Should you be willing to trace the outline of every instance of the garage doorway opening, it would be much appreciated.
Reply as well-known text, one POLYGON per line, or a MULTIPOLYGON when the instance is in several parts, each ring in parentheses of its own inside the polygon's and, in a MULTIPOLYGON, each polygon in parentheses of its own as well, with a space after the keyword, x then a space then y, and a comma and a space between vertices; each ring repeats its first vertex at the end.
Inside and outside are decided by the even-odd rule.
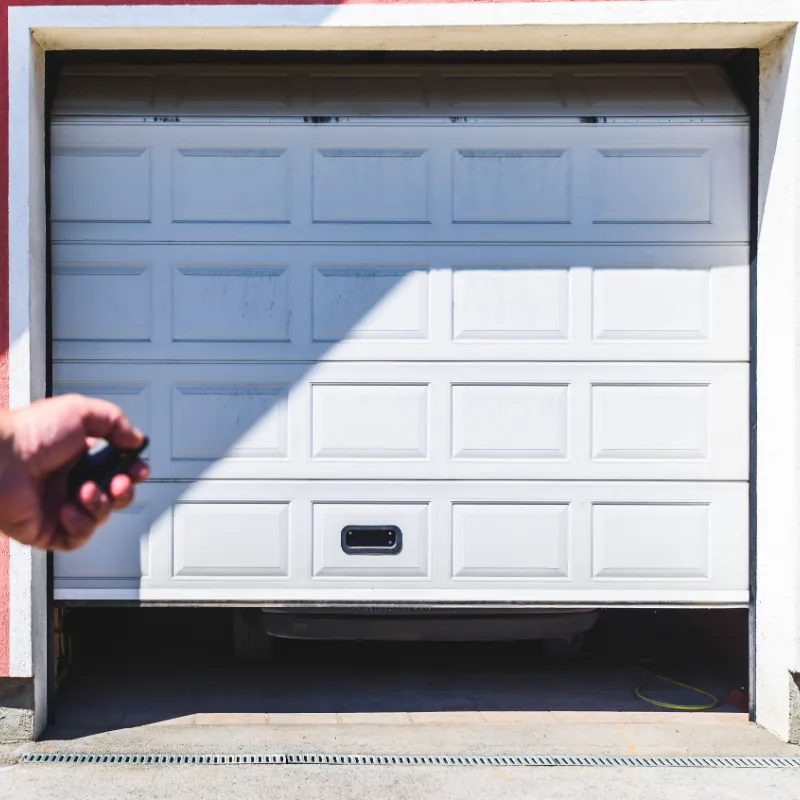
POLYGON ((653 672, 712 694, 719 702, 712 713, 745 715, 741 703, 747 692, 747 610, 687 611, 651 610, 607 611, 588 635, 581 656, 569 661, 548 659, 538 642, 431 643, 415 642, 334 642, 278 640, 270 664, 243 664, 235 659, 231 636, 231 609, 141 609, 71 608, 65 618, 71 641, 71 663, 65 668, 48 737, 64 739, 157 723, 192 725, 221 719, 230 724, 253 723, 261 714, 263 724, 368 724, 372 721, 425 724, 458 713, 450 722, 535 721, 544 712, 619 712, 621 720, 630 714, 664 713, 666 709, 646 704, 635 692, 665 705, 696 707, 711 702, 708 697, 652 678, 642 683, 653 672))
MULTIPOLYGON (((238 97, 209 89, 216 74, 241 67, 279 67, 283 63, 301 88, 296 107, 305 108, 304 125, 317 130, 339 118, 314 99, 314 81, 297 77, 300 64, 343 69, 341 60, 303 54, 280 59, 113 54, 134 71, 126 98, 110 93, 106 67, 83 83, 86 93, 65 94, 65 74, 86 76, 102 61, 95 54, 51 61, 53 120, 61 119, 49 152, 62 163, 58 186, 51 192, 51 392, 84 391, 127 404, 161 449, 150 456, 159 464, 152 494, 121 527, 99 539, 92 553, 58 562, 50 570, 53 602, 68 607, 78 652, 72 690, 64 689, 65 716, 89 684, 97 685, 101 674, 108 680, 110 694, 121 691, 116 681, 131 665, 138 676, 131 685, 169 693, 178 686, 180 670, 165 668, 173 660, 186 669, 186 659, 196 659, 196 685, 209 685, 207 669, 219 669, 234 686, 242 668, 229 660, 228 642, 234 613, 225 607, 204 610, 100 607, 117 601, 168 602, 169 595, 184 601, 213 606, 247 592, 265 578, 272 593, 304 557, 311 588, 323 579, 342 586, 342 578, 355 578, 348 601, 381 599, 349 571, 346 548, 339 546, 338 535, 350 521, 369 528, 400 520, 406 536, 402 562, 394 556, 383 558, 377 575, 388 566, 398 587, 407 578, 423 584, 446 555, 460 561, 461 576, 452 565, 453 586, 486 586, 487 577, 520 578, 515 587, 531 575, 517 574, 520 552, 513 548, 496 564, 482 561, 483 546, 472 544, 487 506, 504 515, 515 506, 534 512, 521 520, 502 517, 508 529, 533 522, 551 531, 552 548, 544 574, 540 564, 536 575, 546 587, 575 572, 566 566, 565 504, 596 510, 595 531, 606 525, 610 537, 644 524, 666 525, 676 540, 660 552, 684 554, 671 567, 678 581, 659 588, 707 584, 703 570, 729 578, 718 586, 723 604, 729 590, 745 606, 753 587, 745 551, 755 534, 747 509, 754 464, 747 461, 747 419, 754 419, 749 384, 753 366, 746 351, 753 348, 754 325, 746 301, 755 276, 748 247, 754 241, 752 214, 742 234, 722 229, 702 242, 709 225, 718 225, 727 212, 702 220, 703 198, 694 192, 675 218, 648 234, 646 218, 637 222, 634 234, 586 284, 587 293, 611 292, 614 278, 625 281, 642 265, 651 270, 666 265, 680 281, 664 286, 676 295, 693 290, 715 303, 714 324, 737 307, 738 320, 720 330, 680 328, 683 344, 705 339, 713 344, 705 356, 688 356, 693 362, 686 371, 665 372, 663 355, 650 364, 653 335, 645 347, 630 332, 635 329, 612 330, 606 338, 622 349, 603 363, 614 363, 582 378, 611 416, 630 417, 630 401, 614 410, 614 388, 641 383, 652 394, 654 386, 669 386, 676 404, 653 397, 667 413, 661 418, 663 436, 683 439, 679 454, 673 441, 659 440, 663 451, 674 450, 666 472, 641 456, 640 430, 627 444, 592 442, 591 473, 568 473, 556 463, 575 444, 572 430, 558 434, 560 409, 576 401, 565 387, 574 381, 571 365, 596 358, 589 350, 574 353, 554 369, 554 358, 543 354, 559 337, 568 338, 575 310, 572 304, 573 276, 564 277, 558 246, 537 231, 576 224, 567 218, 576 201, 574 193, 559 193, 557 165, 566 166, 565 149, 531 139, 527 130, 514 140, 511 122, 518 112, 500 109, 495 95, 480 101, 503 120, 502 148, 477 140, 460 144, 455 163, 470 161, 467 183, 480 178, 480 168, 513 154, 514 166, 534 160, 544 163, 547 189, 537 200, 511 170, 503 180, 515 180, 527 210, 518 219, 519 203, 502 208, 503 193, 470 198, 467 193, 447 200, 450 215, 461 216, 452 228, 460 233, 436 240, 407 233, 414 225, 436 227, 426 216, 436 208, 419 192, 414 178, 441 166, 429 158, 422 140, 369 139, 357 103, 376 104, 374 84, 336 96, 357 123, 333 142, 314 143, 320 176, 332 165, 390 155, 386 174, 375 166, 331 173, 326 191, 310 198, 310 225, 325 228, 325 235, 316 240, 251 231, 284 226, 296 211, 297 192, 254 194, 249 180, 254 174, 272 187, 308 167, 300 160, 281 166, 284 153, 274 142, 249 140, 232 144, 218 132, 212 138, 183 134, 172 142, 180 114, 162 113, 167 94, 209 121, 216 103, 238 104, 239 128, 248 128, 246 87, 238 97), (420 429, 444 423, 431 411, 437 380, 444 380, 455 410, 459 403, 463 429, 458 429, 458 416, 447 425, 462 440, 449 442, 450 462, 438 472, 403 472, 396 464, 435 461, 430 450, 440 446, 420 429), (464 481, 463 496, 434 496, 434 502, 450 503, 460 544, 439 549, 417 481, 464 481), (519 445, 501 428, 479 430, 474 422, 491 416, 500 399, 500 419, 513 408, 529 411, 531 402, 549 422, 539 432, 544 439, 519 445), (483 274, 491 271, 507 282, 511 298, 521 289, 541 302, 543 315, 559 307, 548 326, 530 330, 524 324, 525 308, 509 307, 507 296, 495 307, 480 308, 493 289, 483 274), (627 507, 668 510, 659 519, 625 521, 612 499, 619 496, 612 485, 616 475, 632 485, 643 479, 659 485, 657 496, 625 498, 627 507), (348 194, 335 191, 345 177, 368 187, 378 179, 394 181, 393 205, 344 207, 348 194), (738 281, 721 287, 716 274, 705 283, 694 258, 680 256, 682 245, 692 242, 706 253, 719 249, 709 270, 745 266, 738 281), (377 441, 387 428, 377 412, 376 432, 354 445, 349 436, 364 434, 365 409, 389 409, 404 435, 382 442, 376 465, 377 441), (474 350, 451 376, 443 374, 454 355, 444 348, 428 355, 408 355, 421 340, 455 340, 474 350), (169 139, 171 161, 158 161, 157 145, 117 133, 138 113, 154 136, 169 139), (586 494, 564 502, 561 485, 530 502, 531 485, 514 489, 516 481, 592 483, 586 494), (708 556, 696 537, 708 532, 708 509, 712 509, 714 530, 723 530, 737 541, 708 556), (448 325, 442 325, 435 305, 459 289, 479 302, 457 309, 448 325), (286 476, 310 486, 339 479, 320 496, 287 497, 286 487, 274 486, 286 476), (317 429, 296 443, 285 421, 298 415, 319 413, 317 429), (320 364, 305 405, 290 408, 292 389, 307 381, 308 363, 320 364), (72 191, 90 156, 102 149, 91 188, 77 196, 72 191), (127 312, 109 313, 104 293, 122 284, 129 303, 127 312), (183 64, 202 62, 211 66, 180 89, 174 88, 183 64), (99 313, 66 315, 64 308, 81 309, 80 295, 99 298, 99 313), (293 278, 287 251, 304 249, 306 274, 293 278), (160 194, 151 183, 163 168, 173 170, 170 191, 160 194), (157 112, 122 109, 120 103, 130 101, 135 107, 143 90, 157 112), (404 259, 375 258, 375 247, 404 247, 404 259), (699 387, 713 385, 718 405, 696 404, 699 387), (308 324, 306 351, 292 351, 298 324, 308 324), (373 384, 383 384, 383 394, 374 401, 351 390, 373 384), (355 243, 366 216, 378 215, 367 223, 383 232, 355 243), (292 292, 307 291, 312 301, 301 309, 288 305, 292 292), (430 266, 434 246, 437 253, 452 245, 452 257, 448 263, 430 266), (709 424, 695 436, 681 421, 693 415, 709 424), (120 180, 128 180, 127 190, 112 186, 108 195, 103 176, 119 173, 120 180), (313 453, 307 465, 286 464, 299 449, 313 453), (255 493, 236 488, 236 481, 259 480, 265 483, 255 493), (336 533, 335 546, 312 537, 326 526, 336 533), (208 424, 208 409, 217 409, 217 424, 235 417, 240 427, 208 424), (385 485, 365 494, 353 488, 383 477, 385 485), (299 523, 292 504, 308 503, 308 518, 299 523), (271 540, 251 550, 254 534, 268 530, 271 540), (532 284, 515 280, 533 265, 536 273, 532 284), (203 176, 212 176, 216 195, 202 191, 203 176), (507 218, 495 226, 488 218, 500 208, 507 218), (493 461, 491 473, 481 474, 475 463, 493 461), (680 497, 669 495, 670 482, 682 482, 680 497), (73 104, 58 111, 59 90, 73 104), (269 349, 270 374, 265 378, 263 348, 269 349), (696 442, 710 443, 712 458, 700 452, 696 442), (138 241, 134 232, 149 225, 152 231, 138 241), (719 495, 709 501, 708 486, 719 484, 719 495), (116 203, 114 219, 97 220, 116 203), (145 171, 125 171, 149 158, 145 171), (262 459, 256 474, 242 466, 262 459), (270 316, 269 310, 283 306, 287 315, 270 316), (341 366, 350 357, 361 363, 355 368, 341 366), (479 242, 475 232, 496 228, 479 242), (217 371, 210 376, 203 363, 215 363, 217 371), (71 607, 72 602, 96 604, 96 608, 71 607), (530 203, 543 218, 531 221, 530 203), (627 462, 630 473, 608 465, 627 462), (480 509, 472 502, 478 480, 480 509), (356 499, 345 516, 338 507, 356 499), (670 259, 656 252, 661 245, 669 249, 670 259), (703 362, 716 363, 709 378, 703 362), (514 256, 497 251, 513 244, 514 256), (172 239, 171 229, 191 232, 172 239), (508 351, 497 359, 499 341, 508 351), (160 283, 159 268, 171 276, 160 283), (719 291, 717 301, 702 292, 719 291), (156 246, 169 256, 151 255, 156 246), (235 193, 224 182, 235 178, 235 193), (505 390, 513 386, 519 403, 505 390), (516 231, 510 240, 502 226, 516 231)), ((587 658, 576 664, 556 705, 581 708, 593 673, 602 684, 603 664, 618 657, 644 659, 642 652, 626 654, 626 630, 663 632, 654 647, 662 661, 673 651, 679 676, 713 692, 747 688, 741 676, 741 610, 608 611, 587 635, 587 658), (726 662, 724 677, 700 643, 714 638, 714 630, 732 630, 724 643, 738 654, 726 662), (680 643, 674 649, 665 645, 671 638, 680 643)), ((414 661, 432 661, 439 671, 425 679, 443 691, 443 676, 459 664, 478 664, 486 672, 510 662, 518 670, 537 648, 491 643, 489 645, 349 644, 348 646, 285 641, 278 648, 271 683, 278 686, 300 663, 324 661, 340 666, 339 694, 353 664, 400 665, 397 680, 407 673, 413 695, 414 661)), ((482 56, 457 56, 455 67, 508 68, 516 63, 523 72, 546 62, 566 72, 574 65, 671 63, 719 66, 753 121, 755 70, 753 53, 657 54, 658 58, 641 59, 637 53, 522 57, 514 53, 489 63, 482 56)), ((368 704, 362 697, 338 702, 322 692, 304 704, 307 689, 260 704, 228 696, 216 704, 195 694, 180 707, 189 713, 227 712, 235 707, 285 709, 285 713, 360 713, 368 704)), ((348 64, 382 66, 394 84, 389 98, 396 107, 416 103, 407 65, 422 62, 440 72, 454 63, 433 55, 348 57, 348 64)), ((704 164, 706 145, 672 138, 637 142, 636 158, 628 159, 641 168, 653 156, 673 159, 689 151, 696 169, 686 172, 686 180, 720 173, 704 164)), ((609 178, 609 218, 590 223, 606 248, 617 242, 609 231, 631 210, 613 203, 624 200, 625 170, 609 178)), ((615 580, 616 595, 593 605, 624 603, 632 568, 642 583, 658 578, 660 565, 610 565, 607 574, 615 580)), ((599 146, 604 158, 624 162, 632 148, 606 143, 599 146)), ((595 315, 586 338, 603 349, 605 328, 595 315)), ((616 687, 645 664, 612 668, 616 687)), ((600 114, 582 115, 580 125, 599 129, 609 120, 600 114)), ((612 709, 629 702, 598 691, 599 703, 612 709)), ((755 189, 745 181, 744 194, 730 193, 745 208, 755 189)), ((470 124, 469 113, 451 117, 452 131, 470 124)), ((125 705, 124 716, 142 708, 135 692, 125 705)), ((569 247, 584 247, 584 264, 597 260, 577 238, 569 247)), ((656 127, 652 106, 638 118, 651 117, 642 131, 656 127)), ((278 89, 268 99, 278 106, 287 104, 278 89)), ((492 694, 486 702, 513 711, 492 694)), ((700 605, 702 594, 677 600, 700 605)), ((264 676, 257 670, 250 674, 255 686, 264 676)), ((317 685, 310 672, 303 679, 307 685, 317 685)), ((568 162, 573 175, 580 166, 574 159, 568 162)), ((508 103, 521 102, 510 88, 508 103)), ((544 557, 542 553, 524 552, 524 558, 544 557)), ((674 359, 687 359, 688 345, 674 359)), ((291 599, 303 598, 303 585, 291 599)))

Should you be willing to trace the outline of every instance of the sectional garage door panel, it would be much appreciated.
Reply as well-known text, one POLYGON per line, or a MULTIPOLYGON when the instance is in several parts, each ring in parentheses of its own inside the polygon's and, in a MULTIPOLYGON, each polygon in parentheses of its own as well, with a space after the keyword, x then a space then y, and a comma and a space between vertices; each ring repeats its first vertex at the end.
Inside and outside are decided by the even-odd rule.
POLYGON ((702 67, 461 69, 398 67, 395 72, 302 67, 235 73, 179 66, 72 76, 63 84, 52 127, 52 271, 53 391, 83 393, 116 401, 149 436, 152 479, 84 550, 55 557, 56 599, 250 603, 325 602, 744 605, 748 602, 749 318, 748 122, 720 71, 702 67), (390 555, 351 551, 344 533, 348 526, 395 527, 403 544, 390 555))
POLYGON ((584 113, 674 117, 709 115, 724 118, 739 118, 746 112, 741 101, 730 89, 724 73, 716 67, 701 64, 511 65, 378 65, 358 66, 285 64, 277 65, 184 64, 141 65, 66 66, 62 71, 54 108, 57 115, 179 115, 182 120, 208 115, 238 117, 242 119, 312 115, 366 115, 390 117, 472 116, 481 115, 499 118, 527 116, 571 117, 584 113))
POLYGON ((746 361, 748 357, 748 313, 749 249, 741 245, 660 245, 402 244, 233 245, 97 243, 62 243, 53 247, 54 353, 56 360, 192 361, 213 359, 226 362, 251 360, 478 361, 746 361))
POLYGON ((747 560, 747 486, 741 483, 685 482, 390 482, 277 482, 201 481, 190 484, 149 484, 141 490, 134 507, 116 516, 83 551, 57 556, 59 598, 170 600, 354 601, 600 603, 685 603, 688 595, 712 604, 746 602, 747 560), (344 524, 399 525, 404 535, 401 556, 365 556, 347 561, 341 549, 341 530, 344 524))
POLYGON ((748 367, 743 364, 588 364, 382 363, 360 364, 58 364, 54 376, 54 390, 102 396, 120 404, 153 439, 149 454, 155 479, 194 478, 257 479, 478 479, 727 480, 747 480, 748 367))
POLYGON ((396 121, 382 125, 336 123, 217 125, 190 122, 54 126, 52 149, 52 213, 54 241, 112 240, 282 242, 336 241, 403 242, 747 242, 747 163, 748 127, 736 124, 562 124, 558 126, 499 121, 459 125, 396 121), (79 180, 86 187, 76 196, 72 189, 79 180))

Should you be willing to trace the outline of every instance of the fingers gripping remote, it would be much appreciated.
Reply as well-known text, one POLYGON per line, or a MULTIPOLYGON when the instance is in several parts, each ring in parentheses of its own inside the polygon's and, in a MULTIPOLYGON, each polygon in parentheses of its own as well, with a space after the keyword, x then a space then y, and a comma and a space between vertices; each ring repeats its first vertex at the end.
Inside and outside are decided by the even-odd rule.
POLYGON ((119 448, 105 441, 100 441, 83 455, 78 463, 68 474, 68 491, 71 496, 75 497, 83 484, 90 481, 94 482, 106 493, 114 476, 120 474, 126 474, 132 465, 149 444, 149 438, 145 437, 141 447, 127 449, 119 448))

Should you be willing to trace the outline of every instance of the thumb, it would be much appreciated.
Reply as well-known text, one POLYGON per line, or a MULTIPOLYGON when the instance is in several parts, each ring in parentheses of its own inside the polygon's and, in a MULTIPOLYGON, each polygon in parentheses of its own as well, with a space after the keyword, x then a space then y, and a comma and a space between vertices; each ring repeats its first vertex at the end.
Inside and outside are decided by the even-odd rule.
POLYGON ((66 465, 86 450, 87 437, 102 438, 121 448, 137 447, 143 442, 143 435, 135 429, 119 407, 104 400, 76 395, 68 395, 39 401, 15 413, 14 435, 16 452, 28 465, 31 474, 43 476, 66 465))
POLYGON ((135 448, 142 444, 144 437, 142 433, 135 428, 125 415, 121 408, 107 401, 75 395, 62 398, 75 404, 75 410, 79 416, 84 437, 101 438, 120 448, 135 448))

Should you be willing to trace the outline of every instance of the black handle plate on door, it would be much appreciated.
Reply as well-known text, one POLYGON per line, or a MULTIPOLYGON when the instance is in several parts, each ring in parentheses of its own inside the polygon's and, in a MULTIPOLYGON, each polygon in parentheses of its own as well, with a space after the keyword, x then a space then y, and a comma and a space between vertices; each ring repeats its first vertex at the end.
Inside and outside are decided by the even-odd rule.
POLYGON ((362 525, 350 525, 342 528, 341 539, 342 549, 346 554, 361 555, 398 555, 402 549, 402 530, 396 526, 390 525, 366 526, 362 525))

